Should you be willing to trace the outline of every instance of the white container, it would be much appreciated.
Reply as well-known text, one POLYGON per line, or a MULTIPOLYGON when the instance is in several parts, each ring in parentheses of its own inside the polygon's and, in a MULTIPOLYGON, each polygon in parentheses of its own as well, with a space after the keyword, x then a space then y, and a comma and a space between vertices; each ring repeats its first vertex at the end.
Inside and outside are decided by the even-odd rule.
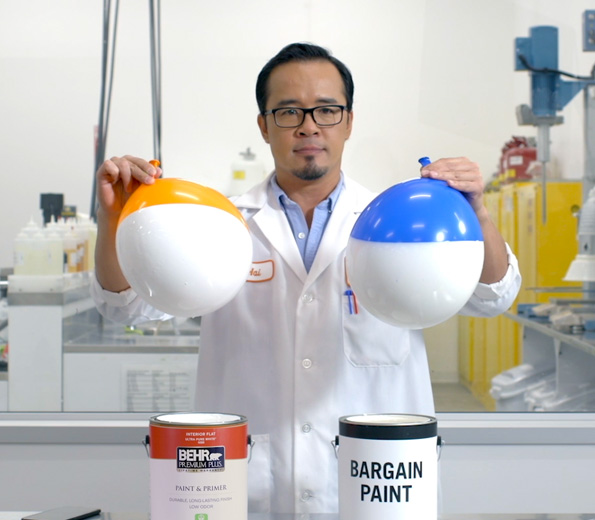
POLYGON ((532 412, 544 411, 543 403, 550 400, 556 395, 557 389, 557 381, 554 373, 544 379, 536 386, 526 392, 524 398, 527 406, 526 409, 532 412))
POLYGON ((42 274, 47 274, 47 253, 45 236, 41 229, 31 236, 31 267, 29 273, 37 275, 42 274))
POLYGON ((527 402, 525 397, 528 392, 541 385, 545 379, 549 377, 554 371, 553 367, 549 370, 537 368, 530 364, 521 364, 505 371, 493 377, 491 381, 492 385, 490 389, 490 395, 496 400, 496 411, 529 411, 527 402))
POLYGON ((339 489, 339 520, 436 520, 438 487, 437 478, 437 423, 435 418, 421 415, 393 414, 350 415, 339 419, 339 435, 336 440, 338 447, 339 489))
POLYGON ((247 520, 247 471, 249 435, 246 418, 240 415, 211 413, 177 413, 155 416, 150 419, 150 503, 152 520, 247 520))
POLYGON ((39 241, 41 229, 31 218, 27 225, 23 227, 15 238, 13 245, 13 251, 14 255, 13 260, 14 274, 36 274, 39 268, 40 254, 39 250, 40 248, 39 241))
POLYGON ((46 259, 45 274, 58 275, 63 274, 64 270, 64 256, 63 241, 58 232, 54 231, 50 228, 45 230, 45 243, 46 259))
POLYGON ((94 271, 95 267, 95 255, 97 235, 97 227, 94 223, 88 227, 88 240, 87 244, 88 250, 87 258, 88 262, 86 266, 86 271, 94 271))
POLYGON ((595 399, 595 388, 589 384, 585 384, 571 392, 563 393, 557 393, 547 396, 541 400, 539 411, 550 412, 592 412, 595 399))
POLYGON ((79 256, 79 238, 73 230, 68 230, 63 236, 63 247, 65 263, 64 268, 64 273, 71 273, 78 272, 80 267, 79 256))
POLYGON ((248 147, 247 150, 239 154, 241 158, 236 159, 231 166, 232 174, 227 196, 233 196, 241 195, 263 180, 265 176, 265 169, 263 164, 248 147))
POLYGON ((82 270, 85 271, 94 271, 94 260, 97 230, 96 224, 90 219, 81 219, 78 225, 79 230, 84 242, 84 254, 82 270))
POLYGON ((30 274, 31 266, 32 237, 27 233, 23 231, 19 232, 14 241, 13 248, 14 255, 13 262, 14 274, 30 274))

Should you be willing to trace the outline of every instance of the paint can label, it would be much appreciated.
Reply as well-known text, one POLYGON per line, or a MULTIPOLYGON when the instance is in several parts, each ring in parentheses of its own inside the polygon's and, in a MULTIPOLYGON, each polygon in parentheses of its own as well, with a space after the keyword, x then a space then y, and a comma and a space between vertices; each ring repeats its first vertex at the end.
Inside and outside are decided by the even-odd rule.
POLYGON ((437 520, 438 471, 436 423, 434 419, 399 415, 396 420, 391 416, 383 415, 376 424, 373 416, 354 416, 340 424, 341 434, 338 439, 339 503, 339 520, 359 520, 363 519, 386 520, 437 520), (420 424, 414 421, 425 421, 420 424), (363 423, 368 420, 371 424, 363 423))
POLYGON ((247 423, 211 425, 165 425, 152 422, 150 429, 150 487, 151 519, 156 520, 247 520, 247 448, 248 440, 247 423))

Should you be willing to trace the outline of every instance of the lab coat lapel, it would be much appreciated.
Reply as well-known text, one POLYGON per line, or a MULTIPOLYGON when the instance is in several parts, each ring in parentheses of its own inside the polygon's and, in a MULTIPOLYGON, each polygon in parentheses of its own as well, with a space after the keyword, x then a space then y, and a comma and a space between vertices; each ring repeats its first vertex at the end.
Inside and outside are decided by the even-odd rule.
POLYGON ((256 213, 252 220, 257 225, 274 248, 283 258, 302 282, 306 281, 307 273, 297 245, 293 237, 292 231, 288 221, 277 200, 275 205, 270 202, 264 205, 261 210, 256 213))
POLYGON ((312 282, 336 259, 339 254, 343 254, 345 248, 352 229, 361 211, 369 201, 369 196, 361 197, 358 189, 346 180, 345 190, 340 195, 324 232, 323 237, 318 250, 314 261, 308 274, 307 284, 312 282))

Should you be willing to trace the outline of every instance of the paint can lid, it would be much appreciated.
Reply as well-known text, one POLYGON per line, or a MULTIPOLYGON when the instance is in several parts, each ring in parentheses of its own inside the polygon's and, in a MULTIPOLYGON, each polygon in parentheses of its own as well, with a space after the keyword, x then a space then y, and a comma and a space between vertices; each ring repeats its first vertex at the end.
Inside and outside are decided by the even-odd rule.
POLYGON ((170 426, 232 426, 246 423, 247 420, 245 416, 235 414, 219 413, 189 413, 182 412, 178 413, 171 413, 159 415, 150 418, 150 423, 155 425, 170 426))
POLYGON ((428 438, 437 436, 437 422, 435 418, 430 416, 410 414, 364 414, 340 417, 339 422, 339 434, 346 437, 381 440, 395 440, 428 438))

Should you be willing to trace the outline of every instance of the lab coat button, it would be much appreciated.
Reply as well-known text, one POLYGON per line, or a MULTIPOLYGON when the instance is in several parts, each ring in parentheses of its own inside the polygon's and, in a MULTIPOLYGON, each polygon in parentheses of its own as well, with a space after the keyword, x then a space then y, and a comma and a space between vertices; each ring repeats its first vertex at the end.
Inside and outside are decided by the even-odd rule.
POLYGON ((301 496, 301 500, 305 502, 309 500, 312 496, 312 495, 311 491, 307 490, 306 490, 302 492, 301 496))
POLYGON ((304 433, 308 433, 310 432, 312 428, 310 424, 307 423, 302 426, 302 432, 304 433))
POLYGON ((314 297, 310 294, 304 294, 302 297, 302 301, 305 303, 311 303, 314 299, 314 297))
POLYGON ((307 358, 303 360, 302 363, 303 368, 307 369, 311 368, 313 363, 312 362, 310 359, 307 358))

